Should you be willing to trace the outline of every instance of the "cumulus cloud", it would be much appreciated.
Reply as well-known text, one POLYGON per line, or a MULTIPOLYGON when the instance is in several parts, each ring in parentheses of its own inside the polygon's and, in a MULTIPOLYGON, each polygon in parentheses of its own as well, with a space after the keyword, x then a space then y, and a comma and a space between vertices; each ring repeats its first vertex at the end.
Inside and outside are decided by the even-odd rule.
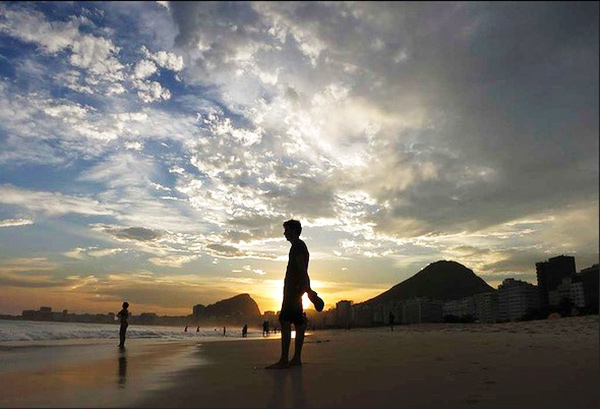
POLYGON ((142 60, 135 66, 134 73, 134 77, 139 79, 143 79, 148 77, 152 75, 157 71, 157 67, 152 61, 146 60, 142 60))
POLYGON ((155 53, 150 52, 147 47, 143 46, 142 50, 146 57, 150 59, 163 68, 177 72, 182 71, 184 67, 183 57, 179 56, 172 52, 162 51, 162 50, 155 53))
POLYGON ((0 25, 1 30, 24 41, 36 44, 46 53, 54 54, 64 51, 70 52, 69 62, 74 66, 89 70, 90 74, 108 81, 119 81, 124 79, 123 72, 124 67, 118 59, 119 48, 109 39, 91 34, 84 34, 79 31, 80 20, 72 19, 66 22, 53 21, 49 22, 42 13, 32 10, 21 10, 17 8, 9 8, 3 6, 0 10, 2 18, 0 25))
POLYGON ((137 95, 142 101, 146 103, 150 103, 162 100, 169 100, 171 97, 171 92, 167 89, 163 87, 159 82, 155 81, 135 81, 134 85, 138 90, 137 95))

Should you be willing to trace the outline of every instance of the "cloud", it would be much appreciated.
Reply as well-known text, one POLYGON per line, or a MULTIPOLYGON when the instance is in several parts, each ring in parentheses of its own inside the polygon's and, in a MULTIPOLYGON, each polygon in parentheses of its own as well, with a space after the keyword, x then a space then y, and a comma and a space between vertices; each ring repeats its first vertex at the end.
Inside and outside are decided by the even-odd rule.
POLYGON ((99 249, 93 246, 92 247, 84 248, 79 247, 62 254, 67 257, 79 260, 85 260, 91 257, 99 258, 100 257, 104 257, 116 254, 122 252, 126 251, 126 249, 120 248, 113 248, 99 249))
POLYGON ((68 252, 63 253, 64 256, 75 259, 79 260, 83 260, 86 258, 84 254, 85 248, 76 248, 68 252))
POLYGON ((0 227, 10 227, 23 226, 32 225, 35 223, 31 220, 27 219, 3 219, 5 220, 0 220, 0 227))
POLYGON ((143 46, 142 49, 143 53, 150 59, 163 68, 177 72, 182 71, 184 67, 184 62, 182 57, 177 55, 172 52, 162 51, 162 50, 155 53, 150 52, 147 47, 143 46))
POLYGON ((79 27, 82 21, 74 19, 64 22, 55 21, 51 22, 46 21, 45 16, 41 13, 30 9, 26 10, 3 6, 1 11, 3 18, 0 25, 0 30, 24 41, 37 44, 44 53, 55 54, 64 51, 70 52, 69 61, 73 66, 85 69, 92 75, 106 81, 119 81, 124 79, 122 71, 124 67, 118 59, 119 48, 109 39, 91 34, 84 34, 80 32, 79 27))
POLYGON ((135 65, 134 73, 134 77, 138 79, 144 79, 152 75, 157 72, 157 67, 152 61, 146 60, 142 60, 135 65))
POLYGON ((194 255, 189 256, 176 256, 154 257, 149 259, 150 262, 155 265, 176 268, 181 268, 185 264, 195 260, 200 256, 194 255))
POLYGON ((171 92, 167 89, 162 87, 160 83, 156 81, 135 81, 134 85, 138 90, 137 95, 142 101, 146 103, 150 103, 162 100, 169 100, 171 97, 171 92))
POLYGON ((121 239, 141 241, 152 241, 157 239, 161 237, 160 233, 150 229, 139 227, 132 227, 128 228, 109 228, 105 230, 116 237, 121 239))
POLYGON ((35 257, 31 258, 13 258, 0 261, 0 285, 21 287, 38 288, 54 287, 60 285, 60 281, 54 278, 52 274, 58 267, 57 263, 52 262, 45 258, 41 257, 35 257))
POLYGON ((99 202, 95 200, 84 197, 70 196, 54 192, 35 191, 20 189, 11 185, 5 184, 0 186, 0 203, 18 206, 50 216, 59 216, 71 213, 89 216, 111 215, 114 212, 99 202))

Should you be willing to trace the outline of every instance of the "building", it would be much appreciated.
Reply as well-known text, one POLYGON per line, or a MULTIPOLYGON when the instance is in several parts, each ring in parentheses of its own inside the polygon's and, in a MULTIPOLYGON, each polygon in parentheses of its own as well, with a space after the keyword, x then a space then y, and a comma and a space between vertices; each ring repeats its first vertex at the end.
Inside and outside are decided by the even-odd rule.
POLYGON ((353 309, 354 323, 355 326, 364 327, 372 326, 374 321, 374 310, 372 306, 363 304, 357 304, 353 305, 353 309))
POLYGON ((373 311, 373 322, 372 320, 373 325, 377 326, 378 325, 384 325, 385 321, 384 311, 384 307, 383 304, 378 304, 374 306, 373 311))
POLYGON ((474 295, 476 307, 476 315, 477 319, 482 323, 495 323, 498 319, 498 295, 497 291, 491 291, 474 295))
POLYGON ((402 304, 400 318, 400 322, 406 324, 442 322, 442 301, 430 300, 423 298, 414 298, 404 301, 402 304))
POLYGON ((156 313, 142 312, 137 318, 137 323, 141 325, 154 325, 158 322, 158 318, 156 313))
POLYGON ((503 281, 498 288, 498 318, 501 320, 516 320, 520 319, 529 312, 540 308, 540 296, 538 288, 532 284, 520 280, 516 280, 512 278, 508 278, 503 281))
POLYGON ((548 291, 548 305, 555 308, 560 306, 564 302, 563 300, 571 301, 571 285, 573 281, 573 277, 569 276, 570 277, 564 277, 559 285, 553 290, 548 291))
POLYGON ((581 308, 585 307, 586 302, 585 297, 583 282, 579 279, 578 281, 572 282, 570 286, 570 300, 576 307, 581 308))
POLYGON ((343 300, 336 303, 336 310, 337 314, 336 321, 336 326, 344 328, 350 327, 353 323, 353 311, 352 307, 353 301, 343 300))
POLYGON ((556 289, 562 282, 563 278, 572 276, 576 273, 575 258, 570 256, 561 255, 556 257, 551 258, 546 261, 536 263, 537 282, 540 293, 540 303, 543 308, 549 306, 549 292, 556 289))
POLYGON ((192 315, 195 322, 199 321, 205 317, 206 308, 207 307, 201 304, 197 305, 193 306, 193 310, 192 315))
POLYGON ((470 316, 475 318, 477 314, 475 299, 474 297, 466 297, 461 299, 455 300, 450 300, 443 302, 442 309, 442 313, 443 317, 449 316, 453 316, 458 318, 470 316))
MULTIPOLYGON (((22 315, 23 319, 27 320, 42 321, 50 321, 55 320, 56 316, 52 312, 52 307, 40 307, 39 311, 31 310, 23 310, 22 315)), ((58 315, 62 316, 62 313, 58 315)))
POLYGON ((595 264, 592 266, 581 270, 580 275, 584 293, 586 307, 588 307, 594 312, 598 313, 599 301, 599 264, 595 264))

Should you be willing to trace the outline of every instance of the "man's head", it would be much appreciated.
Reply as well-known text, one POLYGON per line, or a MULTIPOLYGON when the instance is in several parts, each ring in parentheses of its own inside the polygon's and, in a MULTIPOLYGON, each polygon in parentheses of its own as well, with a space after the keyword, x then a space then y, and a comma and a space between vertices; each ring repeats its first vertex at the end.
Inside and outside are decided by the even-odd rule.
POLYGON ((297 220, 291 220, 287 221, 283 223, 284 231, 284 235, 289 242, 293 239, 297 239, 300 235, 302 231, 301 223, 297 220))
POLYGON ((123 302, 122 306, 125 310, 126 309, 129 307, 129 303, 127 302, 123 302))

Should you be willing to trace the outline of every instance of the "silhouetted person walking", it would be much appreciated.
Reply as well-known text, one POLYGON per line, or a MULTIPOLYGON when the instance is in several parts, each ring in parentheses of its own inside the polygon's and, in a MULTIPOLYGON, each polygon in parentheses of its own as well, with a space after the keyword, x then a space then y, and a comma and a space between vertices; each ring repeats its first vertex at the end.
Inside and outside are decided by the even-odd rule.
POLYGON ((242 337, 247 337, 248 328, 247 324, 245 324, 242 329, 242 337))
POLYGON ((282 369, 294 365, 301 365, 301 355, 306 327, 306 318, 302 306, 302 297, 305 292, 309 292, 309 298, 313 299, 319 303, 315 305, 319 311, 323 308, 323 302, 310 287, 310 280, 308 275, 309 253, 306 245, 299 237, 302 230, 301 223, 296 220, 289 220, 283 223, 284 235, 291 245, 284 283, 284 296, 279 319, 281 323, 281 335, 282 345, 281 356, 278 362, 265 368, 270 369, 282 369), (295 350, 292 360, 288 360, 291 337, 291 326, 293 322, 296 331, 295 350))
POLYGON ((125 346, 126 332, 128 325, 128 318, 130 314, 128 310, 129 304, 127 301, 122 304, 122 310, 116 316, 119 317, 120 325, 120 333, 119 331, 120 340, 119 347, 123 348, 125 346))

